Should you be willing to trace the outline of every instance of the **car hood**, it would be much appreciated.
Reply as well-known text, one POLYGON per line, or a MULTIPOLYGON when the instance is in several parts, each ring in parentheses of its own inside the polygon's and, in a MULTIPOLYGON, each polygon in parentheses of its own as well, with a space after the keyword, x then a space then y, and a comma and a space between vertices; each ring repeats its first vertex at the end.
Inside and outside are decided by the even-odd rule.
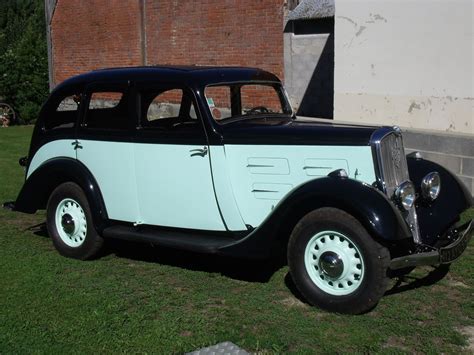
POLYGON ((222 134, 224 144, 254 144, 277 145, 369 145, 372 134, 381 127, 374 126, 360 125, 341 123, 336 123, 331 120, 318 119, 305 117, 298 117, 295 119, 271 117, 257 117, 254 119, 249 119, 221 125, 220 130, 222 134))

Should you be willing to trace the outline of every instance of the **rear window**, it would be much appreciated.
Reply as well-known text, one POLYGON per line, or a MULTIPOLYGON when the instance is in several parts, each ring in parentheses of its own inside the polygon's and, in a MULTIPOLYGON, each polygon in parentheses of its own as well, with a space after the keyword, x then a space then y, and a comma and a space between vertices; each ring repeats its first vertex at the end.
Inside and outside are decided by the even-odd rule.
POLYGON ((51 104, 49 109, 45 115, 45 129, 49 130, 73 128, 78 116, 81 99, 80 93, 70 94, 72 95, 63 96, 51 104))

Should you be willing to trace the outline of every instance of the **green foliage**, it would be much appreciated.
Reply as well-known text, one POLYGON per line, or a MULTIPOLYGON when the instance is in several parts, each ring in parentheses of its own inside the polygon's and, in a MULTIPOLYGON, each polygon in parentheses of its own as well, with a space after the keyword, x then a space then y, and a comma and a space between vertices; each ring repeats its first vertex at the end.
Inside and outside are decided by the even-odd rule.
POLYGON ((46 30, 44 17, 44 2, 40 0, 3 0, 0 9, 0 98, 11 105, 24 121, 29 122, 36 118, 43 102, 48 94, 48 77, 47 48, 45 34, 46 30))

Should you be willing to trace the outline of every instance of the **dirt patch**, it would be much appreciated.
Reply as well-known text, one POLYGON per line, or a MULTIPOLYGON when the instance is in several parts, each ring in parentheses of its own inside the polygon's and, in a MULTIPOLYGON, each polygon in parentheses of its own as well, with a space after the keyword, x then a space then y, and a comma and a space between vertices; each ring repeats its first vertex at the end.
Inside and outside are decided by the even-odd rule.
POLYGON ((294 307, 301 308, 305 308, 309 307, 309 306, 295 297, 294 296, 290 296, 286 298, 277 302, 291 308, 294 307))
POLYGON ((448 282, 449 286, 451 286, 461 288, 467 289, 470 287, 464 283, 460 281, 454 280, 449 280, 448 282))
POLYGON ((468 338, 467 341, 468 341, 467 350, 472 353, 474 353, 474 326, 468 326, 460 329, 460 332, 468 338))
POLYGON ((387 340, 383 345, 383 348, 395 348, 404 351, 409 352, 410 349, 408 347, 404 345, 405 341, 406 340, 402 337, 400 337, 390 336, 387 340))

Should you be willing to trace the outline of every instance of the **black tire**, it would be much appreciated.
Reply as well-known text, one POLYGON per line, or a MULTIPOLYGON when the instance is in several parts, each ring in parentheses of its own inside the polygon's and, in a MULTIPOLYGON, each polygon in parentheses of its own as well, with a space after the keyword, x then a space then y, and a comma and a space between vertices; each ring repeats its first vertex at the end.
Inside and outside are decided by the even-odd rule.
POLYGON ((322 208, 310 212, 297 223, 290 237, 287 254, 290 273, 297 288, 309 303, 329 311, 350 314, 360 314, 368 311, 376 305, 387 289, 388 283, 387 271, 389 266, 390 258, 389 250, 374 240, 356 218, 341 210, 332 208, 322 208), (352 265, 340 263, 340 276, 330 277, 323 268, 330 270, 335 264, 321 262, 325 260, 334 261, 334 257, 326 254, 332 253, 327 245, 333 245, 337 242, 343 242, 341 250, 346 250, 349 259, 349 251, 355 255, 351 259, 352 265), (324 235, 328 236, 328 244, 320 248, 315 246, 315 238, 319 238, 320 243, 325 242, 324 235), (348 271, 349 265, 361 269, 360 276, 348 271), (309 264, 309 272, 305 262, 305 256, 314 259, 315 265, 309 264), (338 290, 339 286, 348 290, 338 290), (306 247, 311 254, 306 254, 306 247), (341 294, 333 294, 341 291, 341 294), (349 280, 352 276, 354 281, 349 280), (317 255, 312 253, 322 253, 317 255), (322 286, 318 286, 315 281, 322 286))
POLYGON ((72 258, 85 260, 94 258, 99 252, 103 244, 103 239, 97 232, 94 227, 91 213, 88 201, 81 188, 76 183, 68 182, 60 185, 53 191, 48 201, 47 208, 47 229, 55 247, 61 255, 72 258), (82 226, 81 230, 76 232, 66 233, 66 229, 56 223, 56 213, 59 206, 64 206, 64 201, 72 201, 78 204, 71 204, 71 211, 68 215, 73 222, 69 222, 72 227, 78 229, 82 226), (70 216, 75 214, 72 212, 76 212, 76 219, 70 216), (81 220, 78 224, 76 220, 81 220))

